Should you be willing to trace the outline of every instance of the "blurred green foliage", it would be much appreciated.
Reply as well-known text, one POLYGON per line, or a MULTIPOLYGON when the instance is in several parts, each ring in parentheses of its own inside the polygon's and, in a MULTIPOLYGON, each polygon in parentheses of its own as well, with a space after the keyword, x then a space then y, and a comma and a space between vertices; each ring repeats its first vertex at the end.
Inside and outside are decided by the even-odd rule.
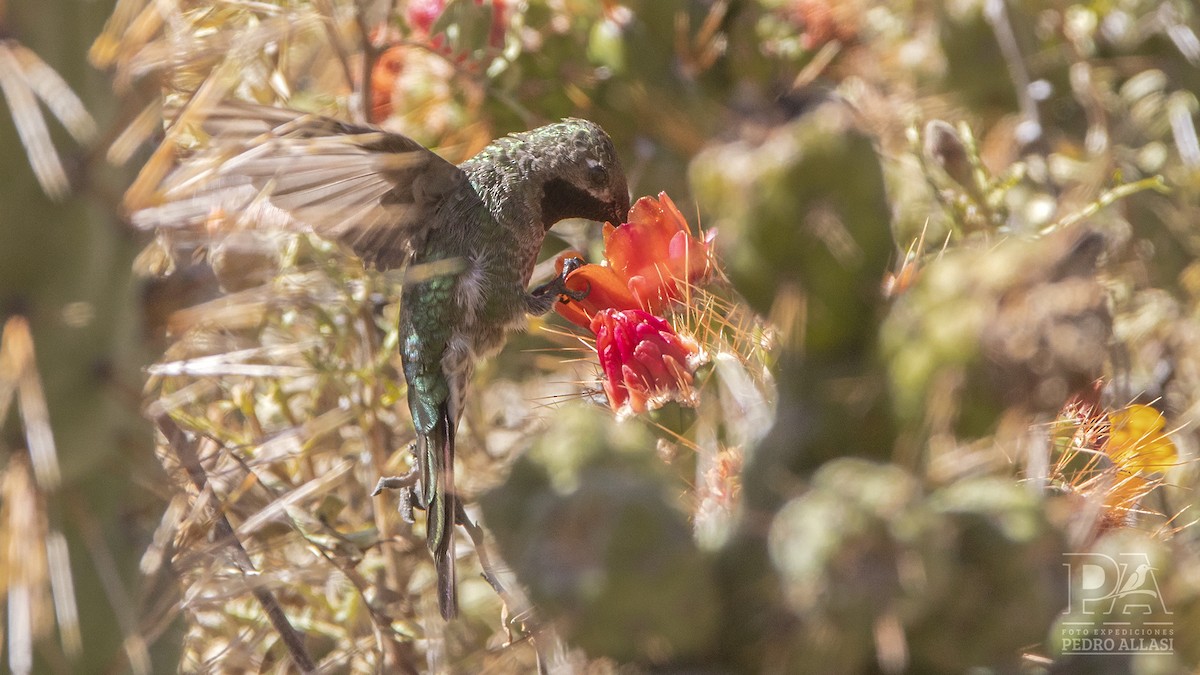
POLYGON ((507 481, 481 500, 485 520, 501 546, 501 553, 522 580, 527 580, 532 599, 541 609, 561 619, 565 637, 591 654, 624 662, 700 664, 711 657, 718 622, 718 603, 712 564, 694 542, 685 512, 672 496, 674 483, 653 451, 654 439, 641 428, 616 424, 606 412, 566 409, 513 466, 507 481))

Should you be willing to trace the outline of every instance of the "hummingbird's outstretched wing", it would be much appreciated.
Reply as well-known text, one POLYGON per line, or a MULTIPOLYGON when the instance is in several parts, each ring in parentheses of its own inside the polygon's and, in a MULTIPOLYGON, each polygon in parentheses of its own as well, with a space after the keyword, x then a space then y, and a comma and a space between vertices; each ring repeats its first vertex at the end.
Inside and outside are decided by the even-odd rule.
POLYGON ((325 117, 265 106, 227 101, 202 114, 198 136, 209 139, 202 149, 187 157, 165 177, 149 202, 133 205, 132 223, 144 229, 212 228, 214 219, 231 226, 223 229, 309 229, 326 238, 343 242, 365 261, 386 270, 402 266, 430 229, 443 221, 434 214, 448 196, 462 193, 468 178, 463 171, 411 139, 373 127, 355 125, 325 117))

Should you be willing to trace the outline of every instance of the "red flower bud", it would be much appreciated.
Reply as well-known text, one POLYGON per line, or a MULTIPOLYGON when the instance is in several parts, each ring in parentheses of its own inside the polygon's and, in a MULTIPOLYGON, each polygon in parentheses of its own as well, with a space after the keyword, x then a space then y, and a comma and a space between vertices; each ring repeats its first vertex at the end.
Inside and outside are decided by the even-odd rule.
POLYGON ((665 320, 638 309, 624 310, 605 309, 595 313, 590 326, 596 337, 596 347, 605 376, 604 387, 611 407, 618 412, 642 413, 670 400, 690 402, 692 398, 693 369, 691 362, 698 351, 696 343, 677 334, 665 320))
POLYGON ((434 24, 444 11, 446 0, 409 0, 405 9, 405 16, 408 23, 415 31, 425 34, 429 34, 434 24))

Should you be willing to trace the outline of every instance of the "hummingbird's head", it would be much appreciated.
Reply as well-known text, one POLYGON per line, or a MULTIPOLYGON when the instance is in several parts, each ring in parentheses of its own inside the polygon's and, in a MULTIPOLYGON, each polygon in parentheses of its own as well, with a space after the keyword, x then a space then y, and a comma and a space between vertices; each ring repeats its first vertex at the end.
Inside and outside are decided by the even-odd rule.
POLYGON ((600 126, 587 120, 569 118, 560 122, 529 132, 529 140, 547 144, 543 155, 551 159, 546 166, 541 207, 544 228, 548 229, 563 218, 581 218, 618 225, 624 222, 630 207, 630 199, 626 179, 611 139, 600 126))

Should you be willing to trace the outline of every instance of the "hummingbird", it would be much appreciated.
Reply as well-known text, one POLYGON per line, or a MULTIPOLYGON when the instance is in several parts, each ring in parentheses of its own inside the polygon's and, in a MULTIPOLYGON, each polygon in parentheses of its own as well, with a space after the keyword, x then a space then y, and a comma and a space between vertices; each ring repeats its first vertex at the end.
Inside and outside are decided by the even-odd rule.
MULTIPOLYGON (((509 333, 526 325, 526 315, 542 315, 567 296, 578 300, 587 294, 566 289, 565 279, 582 261, 569 259, 558 276, 533 290, 527 290, 546 232, 561 219, 578 218, 621 225, 631 206, 627 183, 612 140, 598 124, 575 117, 497 139, 457 167, 410 138, 381 129, 278 108, 223 102, 197 118, 210 143, 169 172, 158 189, 157 202, 134 211, 133 224, 145 229, 201 227, 217 213, 242 220, 260 228, 304 229, 344 244, 363 261, 382 270, 402 268, 431 270, 403 287, 400 314, 401 357, 416 440, 416 502, 426 512, 426 539, 437 569, 439 611, 446 621, 458 615, 453 527, 462 513, 454 478, 455 436, 475 364, 499 351, 509 333)), ((384 478, 376 489, 406 485, 402 478, 384 478)))

